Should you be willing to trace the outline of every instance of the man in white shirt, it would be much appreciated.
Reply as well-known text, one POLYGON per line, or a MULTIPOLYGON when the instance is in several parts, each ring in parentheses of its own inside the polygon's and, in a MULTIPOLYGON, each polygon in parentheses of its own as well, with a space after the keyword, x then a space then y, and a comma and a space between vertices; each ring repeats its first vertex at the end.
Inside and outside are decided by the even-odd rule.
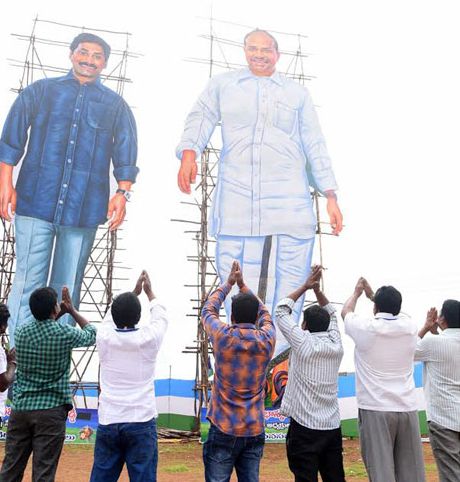
POLYGON ((413 361, 417 340, 417 324, 408 317, 400 315, 402 299, 400 292, 391 286, 383 286, 374 294, 365 278, 360 278, 351 297, 344 304, 342 314, 345 324, 345 331, 355 342, 354 356, 356 376, 356 394, 359 413, 359 424, 361 452, 371 482, 425 482, 424 463, 421 443, 413 369, 413 361), (374 317, 359 316, 354 312, 357 301, 364 291, 374 303, 374 317))
POLYGON ((155 400, 154 380, 156 360, 168 323, 165 308, 156 301, 147 272, 143 271, 138 279, 134 291, 121 294, 114 299, 111 309, 112 321, 108 319, 98 330, 96 342, 100 360, 101 375, 100 380, 101 392, 99 400, 99 417, 91 482, 117 482, 125 461, 131 482, 155 482, 158 457, 156 423, 157 412, 155 400), (141 316, 141 305, 138 298, 143 289, 150 302, 150 319, 148 323, 138 323, 141 316))
MULTIPOLYGON (((3 343, 0 346, 0 427, 1 425, 1 421, 5 415, 5 406, 8 395, 8 389, 14 380, 16 365, 15 349, 9 350, 8 352, 4 350, 3 343)), ((0 336, 3 337, 8 326, 8 320, 10 316, 9 310, 4 303, 0 303, 0 336)))
POLYGON ((302 286, 278 303, 275 313, 277 325, 291 346, 288 380, 280 411, 291 419, 286 442, 288 460, 290 469, 294 473, 296 482, 318 481, 318 470, 324 482, 345 482, 344 476, 339 408, 337 399, 339 366, 343 355, 343 349, 334 308, 320 289, 321 266, 314 266, 310 276, 302 286), (304 312, 304 320, 300 328, 293 314, 294 303, 309 289, 313 289, 319 305, 310 306, 304 312))
POLYGON ((440 482, 458 482, 460 478, 460 303, 455 300, 446 300, 443 304, 439 318, 434 307, 429 310, 425 324, 419 333, 419 338, 415 355, 415 360, 424 361, 424 389, 427 407, 426 411, 431 445, 438 469, 440 482), (429 331, 437 334, 438 325, 442 331, 438 336, 425 336, 429 331))

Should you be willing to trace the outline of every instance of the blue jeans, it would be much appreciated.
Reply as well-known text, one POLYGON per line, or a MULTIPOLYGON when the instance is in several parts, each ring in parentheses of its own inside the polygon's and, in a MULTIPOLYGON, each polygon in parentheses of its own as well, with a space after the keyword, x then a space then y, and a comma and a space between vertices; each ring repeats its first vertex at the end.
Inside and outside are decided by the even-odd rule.
POLYGON ((156 482, 156 477, 158 458, 157 435, 155 419, 146 422, 130 423, 120 423, 105 425, 98 424, 94 455, 94 462, 91 475, 90 482, 117 482, 125 461, 131 482, 156 482))
MULTIPOLYGON (((57 291, 59 296, 64 285, 68 287, 75 307, 79 307, 81 285, 83 280, 84 272, 92 247, 97 228, 84 228, 60 226, 35 218, 15 215, 16 271, 11 291, 8 300, 8 305, 11 316, 9 322, 10 346, 14 346, 14 333, 18 326, 33 319, 29 306, 29 299, 31 294, 35 289, 49 285, 57 291)), ((74 320, 67 315, 59 321, 75 324, 74 320)))
POLYGON ((222 432, 215 426, 211 424, 207 440, 204 445, 203 450, 203 457, 205 469, 205 482, 229 482, 234 467, 235 468, 239 482, 258 482, 259 478, 259 468, 265 442, 265 433, 252 437, 238 437, 226 434, 222 432))

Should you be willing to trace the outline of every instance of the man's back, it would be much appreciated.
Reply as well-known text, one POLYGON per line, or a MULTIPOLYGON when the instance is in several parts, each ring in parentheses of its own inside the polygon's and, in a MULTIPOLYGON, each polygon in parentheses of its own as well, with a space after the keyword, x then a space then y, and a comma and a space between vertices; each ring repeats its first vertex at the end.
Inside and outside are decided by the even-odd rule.
POLYGON ((72 349, 81 346, 89 346, 94 344, 96 333, 94 326, 88 324, 81 329, 72 327, 50 319, 41 321, 34 320, 18 328, 16 332, 17 372, 17 380, 14 386, 14 409, 19 410, 27 410, 46 409, 65 404, 71 404, 71 397, 69 385, 69 375, 72 349))
POLYGON ((269 314, 263 304, 259 303, 258 326, 253 323, 241 323, 230 325, 219 320, 218 315, 220 307, 231 288, 230 284, 226 284, 216 290, 208 299, 203 309, 202 315, 205 328, 212 343, 215 356, 215 369, 214 384, 208 411, 208 417, 222 432, 236 436, 256 436, 264 431, 264 420, 263 416, 265 391, 266 369, 273 353, 275 341, 275 330, 269 314))
POLYGON ((276 311, 278 325, 291 346, 289 370, 289 377, 281 407, 283 413, 294 418, 297 422, 306 427, 317 430, 329 430, 338 428, 340 424, 340 417, 337 396, 338 371, 343 355, 343 350, 334 309, 329 303, 325 308, 332 317, 327 331, 312 333, 297 326, 291 315, 294 302, 287 298, 280 301, 276 311))
POLYGON ((387 313, 377 313, 374 318, 366 318, 350 312, 345 318, 345 331, 355 341, 355 361, 357 398, 359 408, 371 410, 392 411, 411 411, 417 409, 417 405, 413 375, 413 358, 415 350, 417 337, 417 325, 408 317, 392 315, 387 313))
POLYGON ((426 337, 418 343, 415 359, 424 361, 424 373, 425 395, 427 403, 427 419, 452 430, 460 432, 460 329, 448 328, 438 335, 426 337))
MULTIPOLYGON (((263 408, 265 392, 266 369, 271 358, 272 351, 271 345, 267 343, 267 337, 253 326, 240 326, 236 325, 230 326, 214 339, 215 366, 214 387, 209 415, 213 417, 215 405, 219 405, 219 411, 222 415, 222 420, 227 417, 232 418, 240 411, 244 411, 247 417, 246 426, 249 430, 259 417, 259 411, 263 408)), ((233 426, 232 432, 239 431, 239 427, 233 426)), ((219 416, 215 422, 219 426, 219 416)), ((224 424, 222 430, 225 431, 224 424)))
POLYGON ((117 329, 113 323, 105 323, 98 331, 96 340, 101 366, 101 388, 99 412, 99 420, 101 424, 140 422, 149 420, 157 416, 155 399, 154 380, 157 355, 167 326, 166 309, 154 300, 151 304, 150 320, 132 329, 117 329))

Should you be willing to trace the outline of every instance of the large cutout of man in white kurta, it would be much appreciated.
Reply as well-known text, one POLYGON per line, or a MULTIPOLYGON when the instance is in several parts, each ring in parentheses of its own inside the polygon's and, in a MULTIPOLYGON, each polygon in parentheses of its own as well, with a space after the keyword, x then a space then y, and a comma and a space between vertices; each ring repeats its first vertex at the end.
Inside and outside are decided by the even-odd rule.
MULTIPOLYGON (((203 152, 217 124, 221 123, 223 145, 220 157, 216 189, 209 221, 209 234, 216 237, 216 262, 221 281, 228 277, 233 260, 238 260, 242 266, 248 286, 263 296, 270 310, 275 307, 278 301, 304 282, 310 271, 316 224, 310 187, 317 189, 327 197, 327 207, 334 235, 342 230, 342 218, 335 193, 337 186, 324 140, 310 95, 305 87, 276 72, 275 67, 280 55, 276 39, 266 31, 256 30, 245 36, 244 47, 248 68, 221 74, 212 78, 187 117, 181 141, 177 148, 177 157, 182 160, 177 180, 182 192, 190 193, 190 184, 195 181, 197 170, 196 158, 203 152)), ((275 356, 286 348, 286 342, 278 330, 275 356)), ((304 298, 298 300, 294 310, 300 316, 304 298)))

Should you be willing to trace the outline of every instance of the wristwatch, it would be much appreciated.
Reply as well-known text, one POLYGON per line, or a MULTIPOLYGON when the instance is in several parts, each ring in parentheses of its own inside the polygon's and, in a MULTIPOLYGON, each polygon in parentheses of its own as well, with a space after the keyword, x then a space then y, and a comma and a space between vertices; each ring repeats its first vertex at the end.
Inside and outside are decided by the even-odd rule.
POLYGON ((132 194, 130 191, 118 188, 116 191, 117 194, 122 194, 128 202, 129 201, 130 201, 132 194))

